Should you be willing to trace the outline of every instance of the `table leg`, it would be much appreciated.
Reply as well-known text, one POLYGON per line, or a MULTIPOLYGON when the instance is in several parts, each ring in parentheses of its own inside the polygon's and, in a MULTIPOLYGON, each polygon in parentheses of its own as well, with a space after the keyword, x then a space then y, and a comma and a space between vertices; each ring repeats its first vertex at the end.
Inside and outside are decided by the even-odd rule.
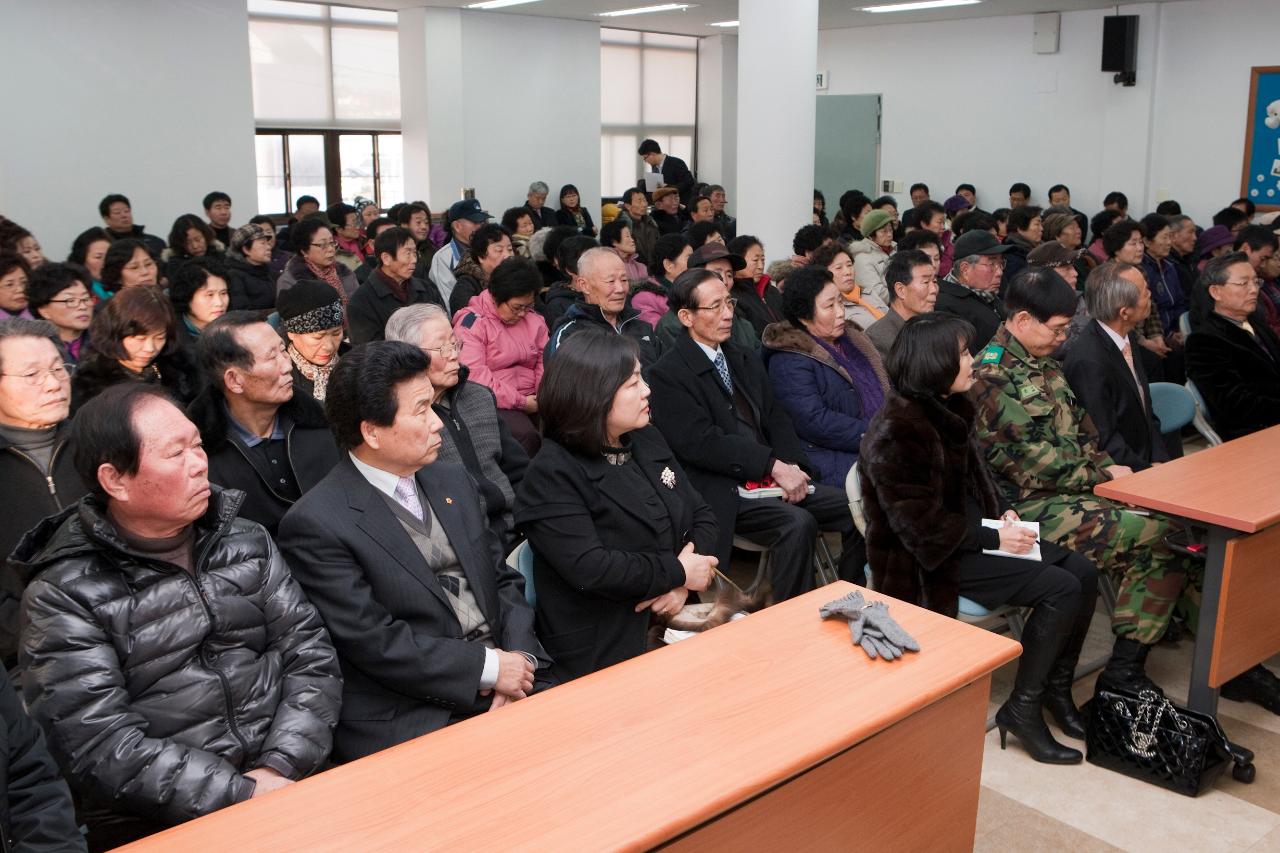
POLYGON ((1216 639, 1216 631, 1222 592, 1223 573, 1227 541, 1237 535, 1236 531, 1213 524, 1209 529, 1208 551, 1203 581, 1199 619, 1195 639, 1188 696, 1188 707, 1196 711, 1216 716, 1219 694, 1218 688, 1209 686, 1209 676, 1216 639))

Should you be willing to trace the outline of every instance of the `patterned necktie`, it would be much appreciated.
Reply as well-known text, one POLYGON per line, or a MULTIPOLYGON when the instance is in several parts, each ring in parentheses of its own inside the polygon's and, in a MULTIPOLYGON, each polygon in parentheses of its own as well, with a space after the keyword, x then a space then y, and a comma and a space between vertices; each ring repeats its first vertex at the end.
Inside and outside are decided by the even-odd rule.
POLYGON ((1137 374, 1131 347, 1130 341, 1126 339, 1121 349, 1121 352, 1133 377, 1139 393, 1140 399, 1145 403, 1145 396, 1141 382, 1137 374))
POLYGON ((723 386, 732 396, 733 390, 733 386, 730 373, 722 351, 718 351, 715 356, 713 363, 718 373, 723 386))
POLYGON ((394 497, 400 505, 420 522, 424 519, 423 510, 417 494, 416 483, 412 476, 400 477, 394 492, 394 497))

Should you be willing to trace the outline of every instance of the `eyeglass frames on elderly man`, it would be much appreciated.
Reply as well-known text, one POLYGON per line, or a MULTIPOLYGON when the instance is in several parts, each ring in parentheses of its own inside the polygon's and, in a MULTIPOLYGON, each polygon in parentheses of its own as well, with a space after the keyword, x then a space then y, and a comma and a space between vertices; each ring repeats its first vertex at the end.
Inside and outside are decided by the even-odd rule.
POLYGON ((706 306, 696 306, 691 310, 700 311, 707 310, 719 313, 726 309, 735 310, 739 300, 734 297, 728 297, 706 306))
POLYGON ((7 373, 0 373, 0 376, 21 378, 28 386, 37 387, 44 381, 46 376, 51 375, 60 382, 69 378, 74 369, 74 365, 63 363, 21 374, 7 373))

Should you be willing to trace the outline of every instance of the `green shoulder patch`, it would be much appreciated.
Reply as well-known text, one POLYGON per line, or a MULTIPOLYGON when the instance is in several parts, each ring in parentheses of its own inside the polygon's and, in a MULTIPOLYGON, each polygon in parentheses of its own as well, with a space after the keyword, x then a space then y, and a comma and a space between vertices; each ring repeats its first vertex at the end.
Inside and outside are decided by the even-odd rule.
POLYGON ((1018 393, 1019 401, 1025 401, 1030 398, 1036 396, 1040 393, 1039 389, 1033 384, 1028 384, 1020 387, 1018 393))
POLYGON ((989 344, 980 356, 979 364, 998 364, 1001 360, 1005 351, 1003 346, 995 344, 989 344))

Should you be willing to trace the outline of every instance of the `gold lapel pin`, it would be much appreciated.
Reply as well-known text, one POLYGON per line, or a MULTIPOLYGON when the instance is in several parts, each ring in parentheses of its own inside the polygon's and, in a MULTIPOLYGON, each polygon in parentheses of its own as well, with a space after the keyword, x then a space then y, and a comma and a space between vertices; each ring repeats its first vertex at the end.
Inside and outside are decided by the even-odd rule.
POLYGON ((445 500, 446 504, 450 504, 449 505, 453 504, 453 499, 450 497, 446 497, 445 500))

